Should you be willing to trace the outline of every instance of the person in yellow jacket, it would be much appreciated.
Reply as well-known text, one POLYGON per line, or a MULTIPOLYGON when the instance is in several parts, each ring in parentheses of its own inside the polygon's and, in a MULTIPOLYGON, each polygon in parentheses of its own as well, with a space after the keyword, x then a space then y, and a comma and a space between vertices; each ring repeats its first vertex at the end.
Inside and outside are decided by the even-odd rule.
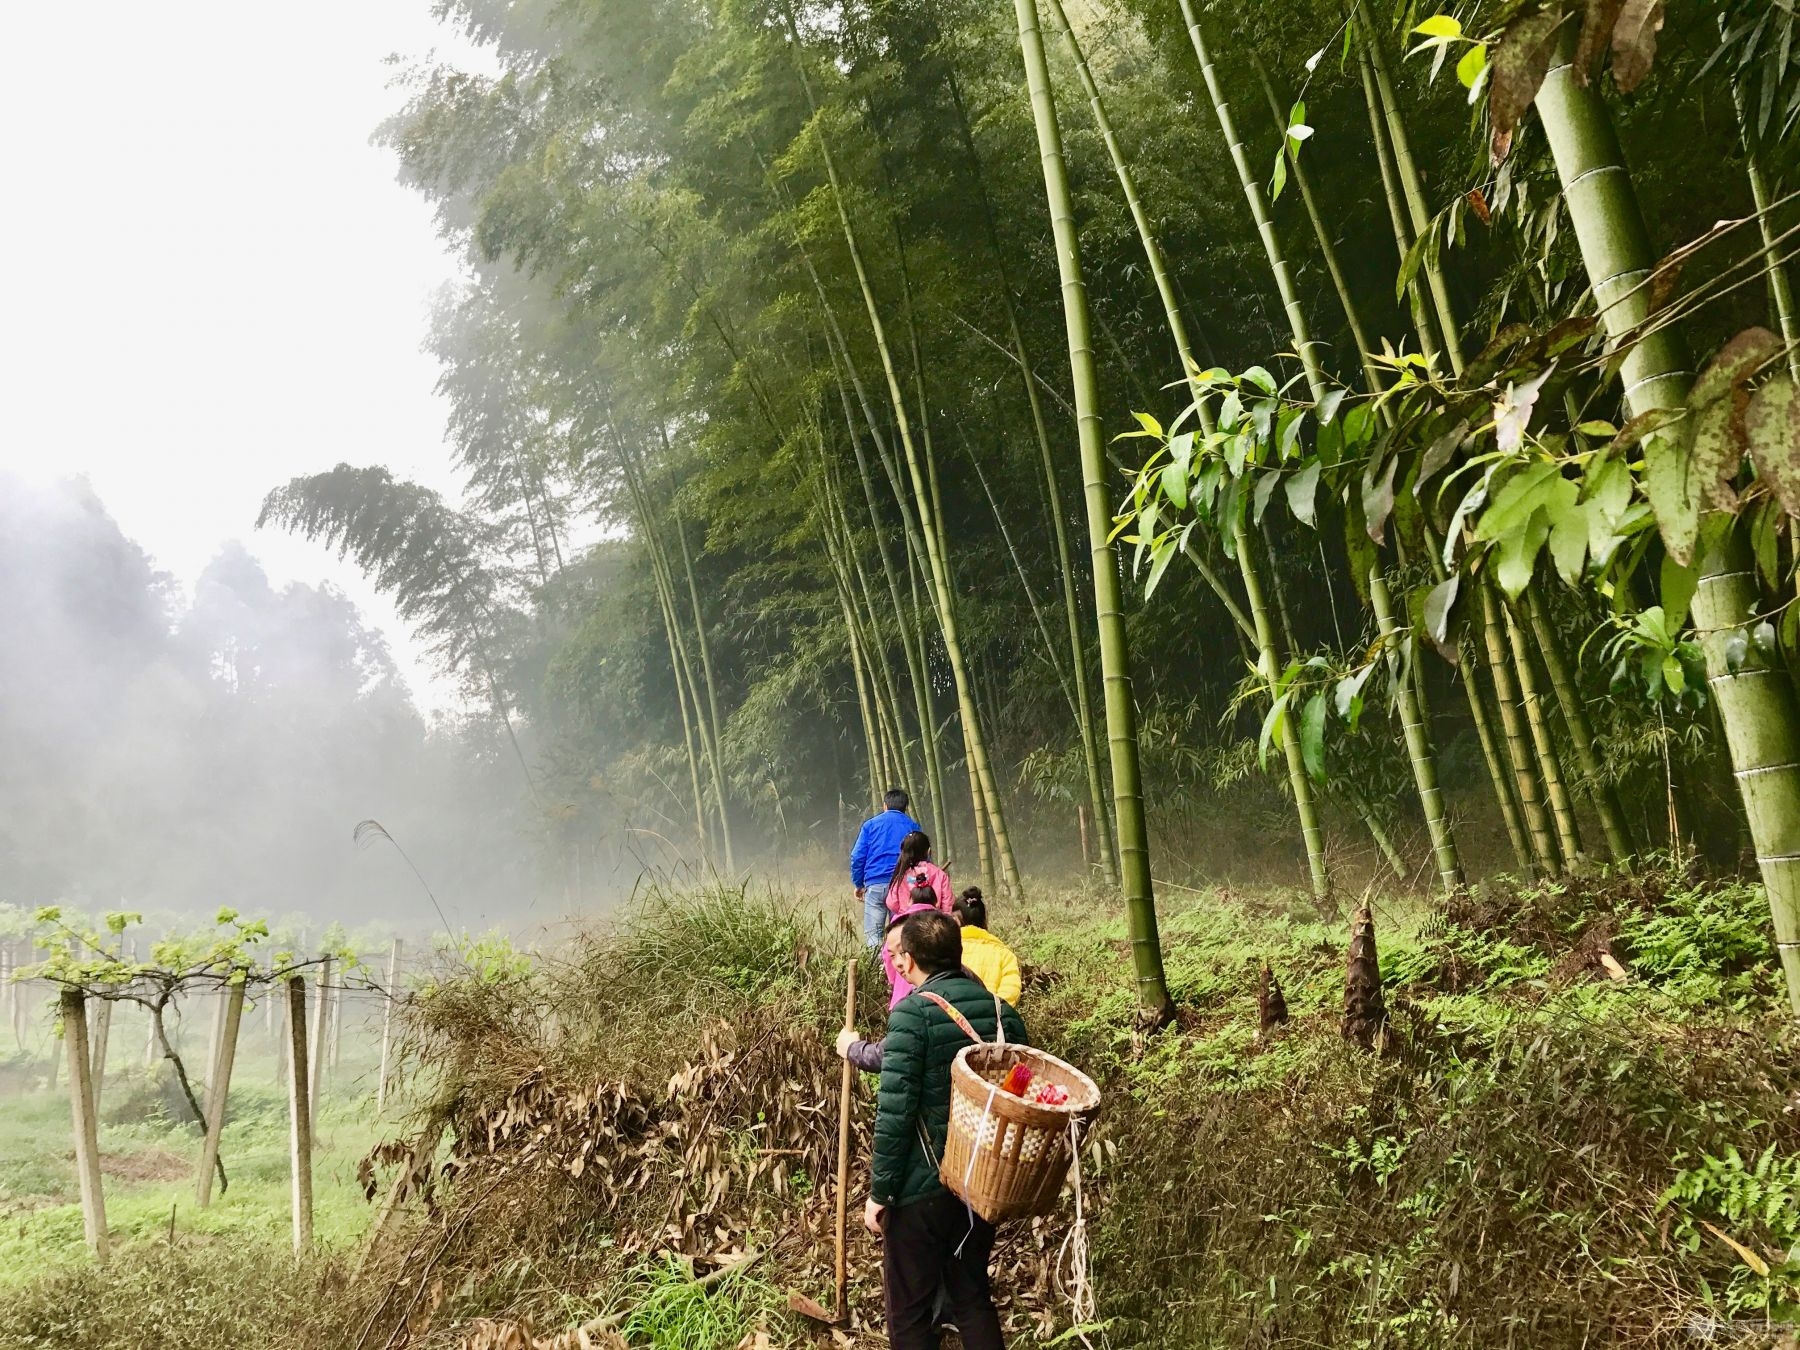
POLYGON ((1017 1007, 1022 987, 1020 967, 1016 955, 1009 947, 988 931, 985 904, 980 888, 972 886, 963 891, 954 903, 952 912, 962 929, 963 963, 990 991, 1008 1004, 1017 1007))

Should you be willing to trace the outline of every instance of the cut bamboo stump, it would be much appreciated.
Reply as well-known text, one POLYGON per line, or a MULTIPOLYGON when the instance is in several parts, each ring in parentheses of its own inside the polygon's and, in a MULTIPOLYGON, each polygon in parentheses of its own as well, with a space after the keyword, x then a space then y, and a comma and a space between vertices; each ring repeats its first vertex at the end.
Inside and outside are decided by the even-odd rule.
MULTIPOLYGON (((326 1075, 329 1044, 325 1024, 329 1014, 329 1006, 327 992, 331 977, 332 961, 327 955, 320 963, 315 1004, 315 1021, 310 1029, 311 1071, 309 1086, 309 1132, 316 1127, 319 1100, 323 1094, 326 1075)), ((296 1051, 304 1065, 307 1061, 308 1042, 296 1042, 296 1051)))
POLYGON ((302 976, 286 976, 291 1071, 289 1075, 291 1204, 293 1237, 296 1254, 303 1254, 311 1247, 313 1229, 313 1202, 311 1169, 312 1125, 307 1049, 306 987, 302 976))
POLYGON ((69 1080, 75 1149, 86 1243, 98 1260, 106 1260, 109 1251, 95 1113, 90 1070, 90 1048, 84 995, 78 990, 64 990, 59 998, 69 1067, 69 1080))
POLYGON ((224 1020, 208 1096, 206 1131, 197 1181, 196 1200, 200 1208, 209 1207, 212 1196, 212 1182, 217 1163, 245 997, 245 985, 239 982, 230 988, 224 1004, 224 1020))
POLYGON ((397 985, 397 977, 403 942, 396 937, 392 943, 387 969, 385 995, 383 1010, 380 1063, 378 1078, 376 1109, 378 1115, 383 1111, 389 1081, 392 1017, 397 985))

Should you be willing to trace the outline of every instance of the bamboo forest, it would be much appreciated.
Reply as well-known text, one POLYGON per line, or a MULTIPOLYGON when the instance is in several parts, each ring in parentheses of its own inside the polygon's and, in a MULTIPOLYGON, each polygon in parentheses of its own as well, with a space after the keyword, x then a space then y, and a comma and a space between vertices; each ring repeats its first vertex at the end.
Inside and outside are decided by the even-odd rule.
MULTIPOLYGON (((350 399, 296 377, 334 421, 297 456, 233 448, 255 491, 189 602, 157 580, 95 498, 6 490, 0 584, 20 625, 0 673, 0 969, 12 1035, 0 1064, 0 1344, 294 1350, 873 1347, 1540 1347, 1800 1344, 1800 19, 1791 0, 841 0, 394 0, 431 39, 365 72, 385 115, 363 128, 450 279, 408 312, 435 402, 424 471, 350 399), (342 570, 357 590, 272 589, 246 548, 342 570), (71 741, 57 710, 88 680, 112 730, 71 741), (450 711, 413 703, 391 641, 450 711), (82 647, 55 638, 72 609, 92 619, 82 647)), ((357 238, 354 212, 309 226, 357 238)))

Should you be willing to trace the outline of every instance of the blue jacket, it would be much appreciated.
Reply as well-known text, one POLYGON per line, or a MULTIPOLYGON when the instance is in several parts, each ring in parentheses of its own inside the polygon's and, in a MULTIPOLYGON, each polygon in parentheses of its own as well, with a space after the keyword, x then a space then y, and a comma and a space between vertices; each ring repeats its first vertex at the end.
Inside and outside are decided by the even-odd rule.
POLYGON ((863 823, 850 855, 850 873, 853 887, 886 887, 898 862, 902 840, 907 834, 921 830, 920 825, 905 811, 887 810, 863 823))

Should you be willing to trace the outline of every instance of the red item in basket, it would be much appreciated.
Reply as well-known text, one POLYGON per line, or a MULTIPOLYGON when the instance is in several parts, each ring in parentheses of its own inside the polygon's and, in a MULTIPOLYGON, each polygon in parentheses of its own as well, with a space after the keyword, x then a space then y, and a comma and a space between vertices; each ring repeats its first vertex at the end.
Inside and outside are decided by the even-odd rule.
POLYGON ((1068 1103, 1068 1092, 1062 1085, 1051 1083, 1043 1086, 1035 1099, 1038 1104, 1049 1106, 1060 1106, 1068 1103))
POLYGON ((1007 1077, 1001 1085, 1001 1090, 1016 1096, 1023 1096, 1033 1077, 1033 1070, 1027 1065, 1021 1062, 1013 1065, 1007 1077))

